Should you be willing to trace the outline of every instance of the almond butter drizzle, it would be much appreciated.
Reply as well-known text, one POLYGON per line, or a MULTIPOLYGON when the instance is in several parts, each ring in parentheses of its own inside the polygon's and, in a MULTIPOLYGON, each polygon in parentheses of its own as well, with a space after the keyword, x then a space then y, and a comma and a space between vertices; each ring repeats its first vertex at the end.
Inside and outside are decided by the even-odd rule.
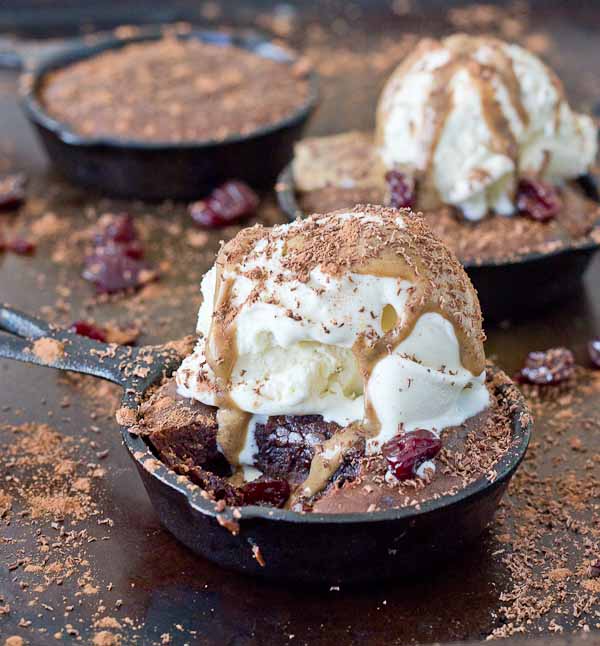
POLYGON ((312 460, 308 477, 298 488, 291 497, 288 506, 292 507, 303 498, 309 498, 320 492, 343 462, 346 452, 362 439, 375 437, 380 431, 381 425, 374 408, 368 396, 367 386, 374 368, 381 359, 393 353, 400 343, 409 337, 420 317, 427 313, 438 313, 452 324, 459 343, 461 354, 461 364, 475 376, 479 375, 483 369, 480 353, 471 349, 463 328, 452 313, 444 311, 427 293, 426 282, 417 280, 418 274, 425 275, 418 257, 415 257, 416 271, 396 258, 397 269, 392 273, 390 261, 374 262, 368 270, 356 272, 383 277, 393 277, 412 282, 416 288, 406 306, 405 316, 399 318, 395 326, 371 345, 365 335, 360 335, 354 344, 352 350, 362 376, 365 407, 365 419, 360 423, 354 423, 340 431, 324 442, 321 450, 316 453, 312 460))
POLYGON ((367 385, 375 365, 409 336, 419 318, 427 312, 437 312, 453 325, 459 344, 462 365, 474 375, 479 375, 484 368, 480 309, 474 290, 457 261, 431 233, 422 220, 405 211, 406 229, 400 229, 395 221, 401 212, 383 207, 358 206, 345 212, 375 214, 381 217, 381 223, 361 222, 357 217, 342 221, 335 213, 326 218, 327 225, 310 218, 294 229, 264 229, 257 227, 243 231, 220 251, 216 264, 216 282, 214 312, 206 345, 206 359, 215 374, 217 396, 218 444, 232 466, 239 466, 239 454, 245 442, 250 414, 240 410, 230 396, 232 374, 237 360, 236 319, 240 307, 233 304, 233 274, 242 272, 241 266, 260 238, 268 240, 265 259, 273 252, 273 242, 283 239, 282 264, 293 270, 298 280, 308 281, 310 271, 318 266, 333 273, 346 272, 405 280, 413 284, 404 312, 399 313, 395 326, 372 343, 364 333, 358 336, 352 349, 362 376, 365 401, 365 419, 340 431, 324 443, 313 459, 308 477, 287 503, 292 505, 304 496, 311 496, 322 490, 343 459, 346 452, 360 439, 374 436, 380 431, 380 423, 368 397, 367 385), (336 263, 331 262, 330 243, 337 249, 336 263))
MULTIPOLYGON (((511 58, 504 49, 506 43, 491 37, 477 37, 464 34, 455 34, 441 41, 426 39, 422 40, 412 54, 405 59, 391 76, 382 94, 377 110, 376 144, 381 148, 384 141, 384 128, 391 97, 408 72, 415 67, 423 56, 434 51, 445 49, 451 54, 446 63, 432 71, 433 83, 426 105, 428 124, 422 129, 426 134, 425 146, 426 150, 423 167, 415 170, 415 177, 419 184, 418 198, 419 208, 430 209, 439 207, 443 204, 435 185, 434 170, 435 153, 447 119, 453 108, 453 93, 449 83, 459 70, 465 69, 477 86, 481 99, 482 113, 492 137, 492 150, 508 157, 515 163, 515 177, 519 177, 519 153, 517 139, 497 99, 494 84, 498 83, 506 88, 510 104, 524 125, 529 124, 529 115, 521 99, 521 89, 511 58), (487 50, 489 61, 481 62, 475 59, 475 53, 483 48, 487 50)), ((555 111, 555 124, 558 129, 561 106, 564 100, 564 90, 557 76, 550 69, 545 68, 557 92, 555 111)), ((516 184, 508 189, 516 192, 516 184)))
POLYGON ((231 300, 233 279, 223 280, 222 275, 223 265, 217 260, 214 312, 206 345, 206 358, 215 375, 216 387, 217 420, 218 424, 217 441, 223 453, 231 465, 237 465, 240 452, 244 444, 250 414, 240 410, 230 396, 230 378, 237 359, 237 348, 235 318, 235 313, 231 300))

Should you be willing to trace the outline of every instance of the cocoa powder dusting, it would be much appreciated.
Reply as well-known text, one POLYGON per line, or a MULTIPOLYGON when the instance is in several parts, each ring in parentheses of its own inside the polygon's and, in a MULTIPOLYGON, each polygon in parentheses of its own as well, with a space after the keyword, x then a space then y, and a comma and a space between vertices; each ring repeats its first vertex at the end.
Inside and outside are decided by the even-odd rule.
MULTIPOLYGON (((34 519, 41 518, 60 519, 70 518, 81 520, 97 514, 96 504, 89 495, 90 489, 89 480, 83 476, 94 477, 93 469, 82 469, 76 457, 77 448, 72 438, 63 435, 49 425, 30 423, 3 428, 12 433, 8 443, 2 447, 1 464, 11 472, 16 471, 22 473, 33 471, 35 477, 19 487, 18 493, 21 504, 25 505, 29 516, 34 519)), ((11 500, 6 493, 0 499, 0 504, 5 497, 7 505, 11 500)))
MULTIPOLYGON (((98 494, 99 484, 107 473, 94 459, 95 442, 84 436, 80 438, 67 435, 51 425, 42 423, 24 423, 0 426, 0 471, 4 475, 3 489, 0 493, 0 527, 6 530, 16 525, 22 535, 29 536, 27 548, 11 538, 11 531, 0 533, 0 545, 4 545, 2 563, 12 574, 12 581, 26 599, 18 602, 22 608, 39 608, 40 612, 64 615, 62 626, 53 636, 58 640, 68 636, 78 638, 81 634, 71 618, 82 597, 95 598, 105 584, 91 568, 89 546, 96 541, 109 539, 112 520, 104 516, 98 494), (74 596, 63 596, 61 607, 51 606, 46 600, 57 599, 55 589, 75 588, 74 596)), ((119 623, 106 617, 101 602, 94 614, 100 626, 118 631, 104 631, 104 643, 120 644, 119 623)), ((18 635, 7 638, 6 644, 35 644, 36 637, 34 632, 26 640, 18 635)), ((12 615, 18 610, 5 602, 0 592, 0 615, 12 615)), ((22 616, 17 625, 24 630, 29 629, 31 622, 22 616)))
POLYGON ((523 389, 537 419, 536 427, 525 462, 514 477, 497 517, 494 529, 500 559, 510 574, 509 584, 500 593, 500 606, 495 617, 498 625, 488 637, 493 639, 542 631, 561 633, 568 630, 588 632, 600 628, 598 604, 600 590, 599 579, 593 577, 592 567, 600 553, 600 455, 592 447, 597 445, 597 437, 600 432, 600 373, 578 368, 574 382, 553 386, 524 385, 523 389))
POLYGON ((223 140, 236 135, 247 134, 291 116, 306 104, 311 93, 306 77, 308 69, 298 76, 293 66, 242 48, 216 45, 193 38, 181 40, 171 36, 152 42, 134 43, 72 64, 48 75, 39 94, 42 102, 53 117, 69 125, 75 132, 88 136, 159 142, 182 142, 223 140))
MULTIPOLYGON (((203 643, 217 626, 206 618, 228 612, 228 628, 239 625, 238 591, 245 593, 255 585, 226 572, 219 580, 219 570, 186 552, 153 521, 141 484, 138 493, 121 490, 133 477, 119 438, 108 442, 102 433, 115 430, 114 416, 122 395, 116 386, 87 377, 52 373, 61 394, 34 389, 17 368, 19 387, 31 386, 31 410, 23 410, 6 393, 0 403, 0 564, 3 575, 0 597, 0 643, 6 646, 57 642, 111 646, 140 643, 167 644, 203 643), (174 608, 173 584, 189 587, 187 599, 208 604, 185 611, 201 617, 194 627, 159 623, 151 612, 174 608), (136 549, 118 543, 110 529, 129 522, 136 549), (86 425, 68 435, 70 407, 81 402, 86 425), (173 559, 176 575, 153 572, 157 555, 173 559), (118 562, 123 579, 111 581, 108 555, 136 557, 118 562), (226 583, 219 590, 211 583, 222 580, 226 583)), ((200 300, 198 283, 212 262, 220 240, 230 241, 240 228, 232 225, 218 232, 190 230, 186 205, 169 202, 153 205, 98 197, 56 178, 32 176, 21 208, 1 215, 0 243, 22 237, 38 246, 35 257, 1 255, 2 281, 14 305, 66 328, 79 319, 92 320, 105 328, 115 327, 114 342, 160 343, 192 329, 200 300), (124 210, 134 217, 148 259, 159 269, 164 282, 145 285, 137 293, 96 295, 80 277, 82 262, 92 246, 102 214, 124 210), (38 300, 22 297, 15 285, 28 294, 44 294, 38 300)), ((530 451, 515 478, 490 531, 494 563, 507 574, 486 592, 494 609, 484 630, 473 634, 465 617, 454 616, 453 639, 494 638, 596 632, 600 629, 599 461, 598 457, 600 374, 580 369, 573 381, 550 392, 536 386, 524 386, 537 420, 530 451)), ((298 5, 260 13, 253 22, 279 36, 298 40, 323 79, 318 120, 310 134, 370 128, 374 103, 385 78, 414 47, 425 29, 488 33, 519 42, 562 69, 582 70, 566 82, 592 103, 597 95, 597 74, 589 72, 579 46, 565 47, 578 32, 575 23, 560 26, 560 40, 547 30, 542 11, 531 11, 526 3, 466 5, 441 11, 435 21, 423 20, 424 5, 410 0, 389 2, 392 28, 375 34, 366 4, 345 3, 339 15, 306 19, 298 5)), ((466 229, 451 212, 439 213, 430 224, 460 258, 479 262, 491 257, 517 257, 516 251, 554 251, 569 243, 600 242, 600 232, 589 230, 598 213, 567 193, 565 213, 546 225, 521 219, 516 223, 500 218, 466 229)), ((386 607, 391 616, 394 636, 399 632, 406 590, 396 582, 373 592, 342 590, 351 604, 360 603, 364 613, 348 619, 341 641, 347 641, 358 623, 362 635, 384 629, 386 607), (396 598, 380 604, 383 595, 400 590, 396 598)), ((320 641, 315 622, 303 636, 304 623, 290 621, 283 588, 276 588, 277 601, 271 606, 285 635, 273 631, 265 641, 290 643, 320 641)), ((0 172, 16 173, 14 166, 32 154, 26 139, 3 128, 0 172)), ((306 208, 311 212, 377 202, 380 188, 345 193, 344 204, 332 200, 325 208, 306 208)), ((252 614, 254 634, 222 636, 233 639, 261 640, 255 613, 268 607, 250 592, 241 607, 252 614)), ((228 19, 225 3, 200 2, 199 11, 205 21, 219 26, 228 19)), ((269 196, 251 222, 269 226, 286 220, 269 196)), ((436 595, 460 590, 441 570, 433 582, 436 595)), ((467 477, 471 463, 459 455, 445 457, 467 477)), ((124 131, 132 131, 125 113, 117 125, 110 103, 107 117, 124 131)), ((2 100, 17 86, 2 73, 2 100)), ((293 589, 292 605, 303 610, 302 591, 293 589)), ((177 345, 182 357, 191 352, 192 338, 177 345)), ((269 568, 270 555, 246 544, 269 568)), ((2 362, 8 368, 2 383, 12 385, 12 363, 2 362)), ((140 133, 149 140, 163 133, 160 129, 140 133)), ((136 33, 134 26, 118 29, 120 35, 136 33)), ((220 515, 221 522, 235 530, 236 523, 220 515)), ((295 70, 302 78, 308 68, 302 63, 295 70)), ((340 595, 340 586, 331 586, 332 596, 340 595)), ((320 630, 339 630, 326 622, 320 630)), ((314 609, 314 591, 307 602, 314 609)), ((468 549, 465 563, 473 563, 468 549)))
POLYGON ((48 364, 52 364, 61 359, 64 354, 64 344, 54 339, 48 338, 42 338, 37 340, 33 344, 32 351, 41 361, 48 364))

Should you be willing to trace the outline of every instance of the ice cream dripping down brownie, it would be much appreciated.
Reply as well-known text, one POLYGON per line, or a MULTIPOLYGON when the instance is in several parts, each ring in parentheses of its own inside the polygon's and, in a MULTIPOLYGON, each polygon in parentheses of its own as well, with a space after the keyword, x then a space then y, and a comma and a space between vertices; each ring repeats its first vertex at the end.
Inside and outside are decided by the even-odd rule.
POLYGON ((339 511, 402 504, 486 474, 511 441, 509 421, 486 376, 481 315, 476 293, 456 258, 436 239, 422 219, 408 210, 362 205, 272 228, 256 226, 244 230, 221 248, 214 266, 202 281, 203 302, 198 316, 198 346, 183 362, 176 375, 142 406, 140 425, 163 460, 226 502, 237 504, 263 503, 303 510, 339 511), (464 467, 472 448, 472 464, 478 467, 477 475, 464 467), (349 495, 360 482, 361 496, 349 495))
POLYGON ((307 139, 297 144, 293 168, 294 179, 305 213, 333 209, 364 201, 416 208, 425 211, 428 223, 462 260, 497 259, 538 251, 550 251, 588 235, 600 218, 598 205, 587 199, 573 180, 589 172, 597 154, 597 129, 591 117, 572 111, 559 78, 538 58, 521 47, 493 38, 456 34, 442 40, 424 39, 400 64, 385 84, 377 105, 375 133, 350 132, 328 137, 307 139))

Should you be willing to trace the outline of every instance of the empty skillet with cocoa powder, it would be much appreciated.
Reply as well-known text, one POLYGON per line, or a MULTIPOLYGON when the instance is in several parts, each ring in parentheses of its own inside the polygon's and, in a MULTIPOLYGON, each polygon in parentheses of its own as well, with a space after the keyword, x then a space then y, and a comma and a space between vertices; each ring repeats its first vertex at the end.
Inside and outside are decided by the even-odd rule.
MULTIPOLYGON (((232 179, 242 180, 256 188, 271 188, 281 168, 291 159, 294 143, 299 137, 318 100, 317 75, 312 71, 308 73, 309 95, 291 114, 246 134, 231 135, 225 139, 171 142, 159 142, 120 138, 115 136, 86 136, 78 133, 69 124, 60 122, 48 113, 40 97, 40 91, 49 74, 72 64, 108 51, 114 51, 133 43, 156 41, 173 30, 149 27, 138 28, 134 36, 105 35, 95 36, 67 44, 63 49, 46 57, 32 69, 25 72, 21 81, 23 110, 37 132, 53 164, 66 177, 73 182, 115 196, 159 201, 168 198, 189 200, 203 196, 225 181, 232 179)), ((231 31, 194 29, 175 33, 178 39, 195 39, 218 46, 240 48, 279 64, 291 66, 300 60, 296 54, 252 30, 231 31)))
MULTIPOLYGON (((330 514, 303 513, 257 506, 223 508, 210 500, 202 490, 158 461, 144 439, 123 426, 121 430, 123 441, 140 474, 152 503, 164 526, 191 550, 225 567, 263 577, 330 584, 405 577, 422 571, 478 537, 489 523, 511 477, 523 458, 530 438, 531 424, 522 396, 513 384, 498 386, 497 394, 514 402, 511 412, 513 439, 510 448, 495 467, 497 478, 492 482, 482 478, 456 493, 422 503, 419 508, 407 508, 368 513, 330 514)), ((104 344, 49 325, 6 306, 0 306, 0 357, 97 376, 120 385, 124 390, 122 412, 119 421, 124 424, 134 423, 134 412, 150 388, 177 369, 181 358, 174 349, 164 346, 134 348, 104 344)))

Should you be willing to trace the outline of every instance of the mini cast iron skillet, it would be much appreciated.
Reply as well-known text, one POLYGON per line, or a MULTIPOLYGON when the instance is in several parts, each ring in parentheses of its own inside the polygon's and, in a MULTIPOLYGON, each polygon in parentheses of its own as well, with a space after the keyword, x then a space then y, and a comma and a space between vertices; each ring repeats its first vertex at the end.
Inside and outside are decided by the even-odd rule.
MULTIPOLYGON (((121 428, 123 441, 140 474, 152 503, 163 525, 192 551, 228 568, 269 578, 332 584, 405 577, 424 570, 478 537, 490 521, 511 477, 524 457, 532 427, 521 425, 521 413, 526 409, 521 394, 512 415, 513 441, 509 450, 496 467, 498 477, 493 483, 480 479, 454 495, 423 503, 419 510, 411 508, 378 512, 331 515, 293 512, 256 506, 222 510, 203 496, 199 488, 158 461, 143 438, 121 428), (257 546, 264 561, 263 567, 252 554, 257 546)), ((128 348, 103 344, 50 326, 7 307, 0 307, 0 357, 8 358, 101 377, 124 388, 123 407, 136 408, 148 389, 177 367, 180 359, 158 347, 128 348), (45 362, 32 352, 32 341, 40 338, 52 338, 64 343, 64 355, 54 363, 45 362)), ((513 384, 499 387, 519 392, 513 384)))
MULTIPOLYGON (((26 114, 35 127, 52 162, 63 175, 74 182, 114 196, 152 200, 170 198, 188 200, 202 196, 226 180, 240 179, 257 188, 270 188, 280 171, 292 156, 293 147, 317 102, 317 78, 314 72, 310 74, 311 93, 309 99, 291 116, 246 135, 236 135, 223 140, 170 143, 148 142, 107 137, 92 138, 77 134, 66 124, 58 122, 46 112, 38 96, 46 74, 109 49, 117 49, 131 43, 161 39, 164 34, 159 28, 141 30, 133 37, 122 38, 111 36, 69 46, 63 51, 50 55, 23 77, 22 105, 26 114)), ((283 64, 292 64, 297 60, 289 51, 252 32, 228 33, 220 31, 196 30, 177 34, 182 39, 194 38, 224 47, 236 46, 283 64)))
MULTIPOLYGON (((595 252, 600 248, 599 244, 590 239, 584 242, 547 253, 529 253, 512 260, 462 263, 478 293, 483 314, 486 322, 497 322, 505 320, 518 320, 529 316, 569 297, 580 287, 583 276, 595 252)), ((292 168, 289 164, 279 175, 276 188, 279 205, 290 220, 305 217, 296 198, 292 168)), ((600 197, 595 180, 592 176, 583 176, 577 181, 585 195, 590 199, 600 202, 600 197)), ((595 226, 600 227, 600 221, 595 226)))

